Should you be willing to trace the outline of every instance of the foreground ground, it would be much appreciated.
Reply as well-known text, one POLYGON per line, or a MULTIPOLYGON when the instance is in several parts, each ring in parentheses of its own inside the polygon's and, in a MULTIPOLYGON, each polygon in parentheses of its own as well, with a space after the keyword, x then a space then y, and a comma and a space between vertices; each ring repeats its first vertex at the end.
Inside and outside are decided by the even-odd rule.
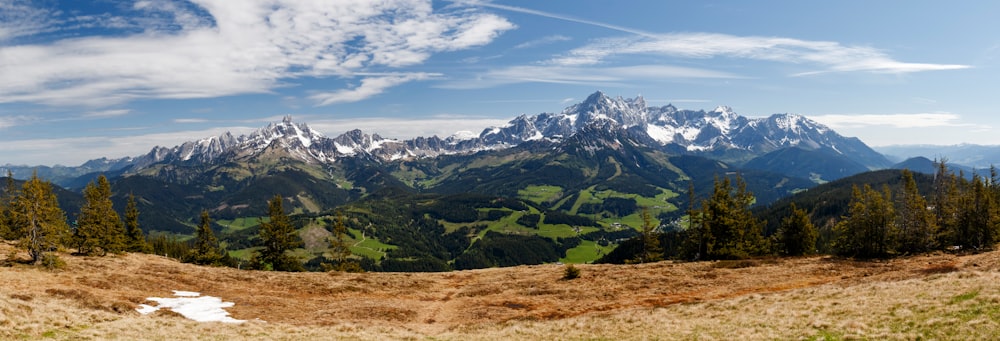
MULTIPOLYGON (((193 266, 162 257, 136 254, 104 257, 61 256, 68 264, 63 270, 49 271, 10 262, 0 269, 0 339, 431 339, 857 339, 991 339, 1000 335, 1000 252, 961 256, 937 254, 879 262, 860 262, 824 257, 736 262, 659 263, 640 265, 580 265, 581 278, 561 281, 564 266, 548 265, 440 273, 279 273, 193 266), (235 303, 231 316, 250 321, 242 324, 198 323, 166 311, 141 316, 134 309, 149 297, 170 297, 173 290, 195 291, 235 303)), ((0 242, 0 254, 10 254, 11 246, 0 242)))

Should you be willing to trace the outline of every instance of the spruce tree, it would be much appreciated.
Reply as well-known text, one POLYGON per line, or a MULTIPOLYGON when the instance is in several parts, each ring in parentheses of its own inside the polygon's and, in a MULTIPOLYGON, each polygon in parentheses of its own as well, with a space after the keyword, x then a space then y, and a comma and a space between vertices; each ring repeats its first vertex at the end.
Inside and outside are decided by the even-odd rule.
POLYGON ((55 195, 49 182, 44 182, 39 179, 36 172, 23 186, 18 196, 14 198, 11 204, 11 211, 12 225, 16 226, 21 235, 20 245, 28 250, 32 263, 41 264, 46 257, 46 253, 55 250, 64 243, 69 232, 65 214, 59 206, 55 195))
POLYGON ((783 255, 792 256, 808 255, 815 252, 818 232, 810 220, 806 211, 797 207, 793 202, 791 206, 792 213, 783 219, 777 231, 776 235, 779 253, 783 255))
POLYGON ((151 247, 147 241, 143 232, 139 225, 138 219, 139 213, 134 195, 130 193, 127 202, 125 212, 125 225, 127 241, 127 251, 132 252, 138 252, 147 253, 151 251, 151 247))
POLYGON ((3 191, 0 194, 0 238, 5 239, 16 239, 20 236, 15 230, 11 220, 12 218, 11 209, 13 200, 17 197, 18 194, 17 187, 14 182, 12 173, 9 169, 8 171, 3 191))
POLYGON ((84 202, 77 220, 77 227, 74 233, 74 244, 77 248, 79 253, 86 255, 98 254, 102 255, 108 252, 117 253, 125 252, 126 246, 126 240, 124 227, 118 214, 113 208, 110 184, 104 175, 100 175, 96 182, 90 182, 84 189, 84 202))
POLYGON ((750 207, 754 201, 754 196, 746 189, 746 185, 740 176, 736 178, 736 187, 734 188, 731 181, 724 177, 721 181, 717 178, 714 185, 712 196, 702 203, 701 219, 706 233, 710 236, 706 248, 707 259, 739 259, 766 253, 769 249, 766 241, 763 236, 763 222, 754 217, 750 211, 750 207))
POLYGON ((980 176, 974 175, 972 180, 966 184, 960 200, 957 229, 954 233, 955 239, 955 244, 966 250, 991 249, 997 241, 998 229, 997 205, 991 189, 980 176))
POLYGON ((896 251, 895 245, 898 235, 895 225, 895 214, 891 200, 891 195, 887 186, 882 193, 876 191, 867 184, 860 190, 856 185, 852 187, 852 199, 849 205, 848 215, 834 227, 836 238, 834 245, 836 252, 841 255, 865 258, 887 257, 896 251))
POLYGON ((695 209, 696 196, 693 183, 689 183, 688 194, 689 199, 687 212, 688 218, 688 225, 685 231, 685 238, 682 244, 680 255, 685 259, 690 260, 700 260, 708 258, 708 253, 714 243, 714 239, 705 223, 704 214, 704 209, 695 209))
POLYGON ((663 254, 664 252, 662 247, 660 246, 659 235, 655 230, 655 226, 653 226, 651 217, 646 207, 643 207, 642 214, 643 225, 640 237, 641 249, 634 259, 627 262, 630 263, 639 263, 656 262, 662 260, 663 254))
POLYGON ((904 169, 902 175, 903 188, 900 192, 897 219, 897 225, 899 229, 899 251, 905 253, 919 253, 928 251, 935 247, 936 226, 934 217, 928 209, 926 200, 920 194, 912 172, 904 169))
POLYGON ((352 253, 348 244, 347 235, 348 231, 344 221, 344 217, 342 213, 338 212, 330 231, 332 235, 329 239, 328 259, 332 260, 332 264, 324 264, 324 268, 328 271, 361 272, 362 270, 360 265, 356 260, 351 259, 352 253))
POLYGON ((952 172, 947 169, 946 163, 946 159, 936 162, 937 170, 934 175, 933 190, 931 201, 931 205, 933 208, 934 223, 937 229, 933 239, 939 248, 956 245, 956 233, 959 228, 958 223, 961 196, 960 191, 960 179, 952 172))
POLYGON ((266 269, 267 265, 274 271, 305 271, 300 261, 291 255, 285 253, 302 245, 296 230, 292 225, 289 217, 285 214, 282 204, 283 199, 280 195, 276 195, 273 199, 268 201, 268 211, 269 221, 260 223, 259 238, 263 248, 258 251, 258 259, 266 269))
POLYGON ((224 257, 219 247, 219 243, 211 228, 211 221, 208 210, 203 210, 200 215, 200 222, 196 231, 196 235, 193 248, 189 252, 187 260, 192 263, 204 265, 218 265, 224 257))

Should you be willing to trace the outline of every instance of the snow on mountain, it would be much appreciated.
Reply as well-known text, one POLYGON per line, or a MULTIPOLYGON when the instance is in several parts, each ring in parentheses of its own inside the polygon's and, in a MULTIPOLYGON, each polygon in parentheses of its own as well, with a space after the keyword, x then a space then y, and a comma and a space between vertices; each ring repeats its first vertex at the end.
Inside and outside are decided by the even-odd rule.
POLYGON ((345 157, 364 157, 380 161, 476 152, 508 148, 530 141, 560 141, 593 126, 621 128, 639 136, 635 140, 670 150, 685 150, 691 153, 713 153, 717 155, 740 155, 733 160, 739 161, 786 147, 813 149, 824 148, 867 161, 862 163, 874 168, 883 167, 889 162, 858 140, 841 136, 827 127, 800 115, 777 114, 762 118, 749 118, 738 114, 730 107, 720 106, 711 111, 680 110, 672 105, 649 107, 641 96, 634 98, 611 97, 596 91, 580 103, 569 106, 559 113, 541 113, 533 116, 520 115, 503 126, 486 128, 478 135, 468 132, 459 132, 444 139, 434 136, 401 141, 353 130, 331 138, 312 130, 305 124, 295 124, 289 116, 245 136, 235 137, 228 133, 182 144, 172 148, 157 147, 133 162, 139 167, 166 161, 191 162, 211 162, 229 153, 248 154, 258 153, 276 143, 297 158, 307 162, 327 163, 345 157))

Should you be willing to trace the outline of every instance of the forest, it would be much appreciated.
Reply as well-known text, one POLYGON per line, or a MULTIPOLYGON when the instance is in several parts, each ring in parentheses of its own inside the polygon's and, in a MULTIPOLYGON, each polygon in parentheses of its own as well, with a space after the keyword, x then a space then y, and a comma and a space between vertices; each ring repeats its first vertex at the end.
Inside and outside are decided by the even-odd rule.
MULTIPOLYGON (((655 218, 632 198, 611 197, 581 205, 570 215, 565 204, 551 209, 528 200, 468 193, 446 195, 420 194, 388 191, 327 212, 290 214, 281 206, 285 199, 275 195, 255 223, 243 229, 230 229, 214 221, 209 210, 202 210, 190 239, 164 234, 144 235, 133 195, 120 213, 113 207, 109 182, 102 175, 83 189, 83 200, 72 222, 57 202, 52 185, 35 176, 18 187, 9 176, 0 197, 0 236, 28 251, 30 263, 57 268, 61 262, 53 251, 66 251, 76 255, 101 255, 129 252, 155 253, 198 264, 281 271, 444 271, 560 262, 586 242, 599 248, 619 245, 595 260, 601 263, 636 263, 663 260, 694 261, 825 254, 864 259, 893 257, 934 251, 975 252, 991 249, 1000 235, 1000 180, 995 169, 988 176, 956 174, 941 165, 935 175, 890 170, 871 172, 818 187, 767 205, 755 205, 756 199, 739 173, 716 177, 709 191, 696 191, 691 183, 689 190, 689 204, 682 214, 655 218), (593 217, 622 216, 639 213, 641 217, 638 226, 607 227, 593 217), (540 231, 541 226, 565 226, 569 232, 540 231), (319 230, 318 237, 304 237, 309 229, 319 230)), ((609 187, 630 186, 622 182, 609 187)))

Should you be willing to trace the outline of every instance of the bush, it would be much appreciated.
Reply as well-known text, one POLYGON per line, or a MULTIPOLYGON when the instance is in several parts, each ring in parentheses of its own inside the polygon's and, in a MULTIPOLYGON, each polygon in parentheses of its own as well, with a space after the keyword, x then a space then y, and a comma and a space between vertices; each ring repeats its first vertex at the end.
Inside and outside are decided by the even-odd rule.
POLYGON ((64 268, 66 265, 66 263, 56 255, 51 253, 45 253, 42 257, 41 265, 49 270, 55 270, 64 268))
POLYGON ((567 264, 564 270, 564 274, 562 278, 564 280, 570 280, 578 278, 580 275, 580 269, 571 264, 567 264))

